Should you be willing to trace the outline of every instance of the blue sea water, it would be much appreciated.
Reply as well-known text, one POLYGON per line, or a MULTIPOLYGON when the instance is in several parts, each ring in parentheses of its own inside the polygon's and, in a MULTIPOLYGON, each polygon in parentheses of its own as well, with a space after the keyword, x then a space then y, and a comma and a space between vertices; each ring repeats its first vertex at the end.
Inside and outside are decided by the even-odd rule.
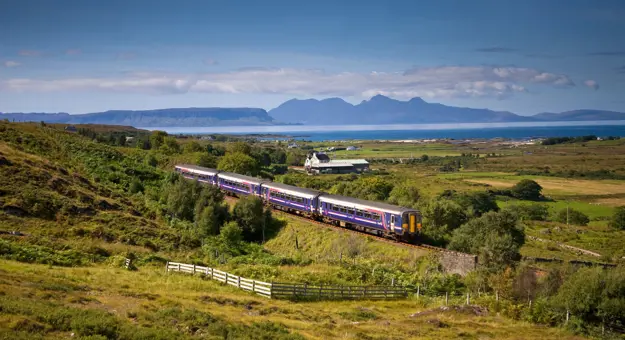
POLYGON ((594 135, 599 136, 618 136, 625 137, 625 121, 589 121, 585 122, 495 123, 428 124, 367 126, 363 125, 337 126, 283 126, 197 127, 147 128, 151 130, 163 130, 169 133, 200 134, 216 133, 231 134, 277 134, 293 136, 297 139, 318 141, 331 140, 392 140, 437 139, 445 138, 454 139, 483 139, 502 138, 521 139, 547 137, 594 135))

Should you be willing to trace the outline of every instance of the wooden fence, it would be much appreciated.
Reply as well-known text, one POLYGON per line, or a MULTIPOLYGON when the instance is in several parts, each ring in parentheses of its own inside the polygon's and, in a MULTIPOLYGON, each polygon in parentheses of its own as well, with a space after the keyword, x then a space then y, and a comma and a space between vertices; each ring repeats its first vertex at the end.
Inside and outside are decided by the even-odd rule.
POLYGON ((407 291, 404 287, 392 286, 346 286, 324 285, 313 285, 285 283, 272 283, 272 297, 279 298, 292 298, 315 299, 389 299, 405 298, 407 295, 407 291))
POLYGON ((406 298, 407 294, 406 288, 397 286, 346 286, 324 285, 315 285, 284 283, 270 283, 248 279, 222 271, 213 268, 181 263, 168 262, 166 266, 166 272, 175 271, 192 274, 202 274, 213 279, 236 287, 244 290, 251 291, 268 298, 299 299, 388 299, 406 298))
POLYGON ((244 290, 251 291, 262 296, 271 298, 272 294, 271 283, 248 279, 222 271, 213 268, 200 266, 189 264, 185 264, 172 262, 168 262, 166 266, 167 272, 172 271, 185 272, 183 273, 195 274, 199 273, 218 281, 231 285, 244 290))

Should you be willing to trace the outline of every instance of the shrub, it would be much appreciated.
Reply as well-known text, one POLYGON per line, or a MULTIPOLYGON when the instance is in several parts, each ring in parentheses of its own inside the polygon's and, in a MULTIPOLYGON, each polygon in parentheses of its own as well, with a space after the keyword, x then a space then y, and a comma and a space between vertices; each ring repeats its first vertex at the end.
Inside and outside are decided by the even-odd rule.
POLYGON ((542 194, 541 195, 542 187, 538 183, 532 180, 528 179, 523 179, 510 189, 513 196, 519 199, 528 200, 538 200, 541 198, 542 194))
POLYGON ((511 205, 506 207, 505 210, 509 211, 517 215, 520 220, 544 221, 548 220, 549 214, 549 210, 547 206, 542 204, 521 204, 519 205, 511 205))
POLYGON ((610 227, 621 230, 625 230, 625 206, 621 206, 616 208, 612 217, 609 223, 610 227))
POLYGON ((561 223, 568 223, 576 225, 585 226, 591 221, 588 216, 581 212, 571 208, 564 208, 559 211, 556 215, 555 220, 561 223))

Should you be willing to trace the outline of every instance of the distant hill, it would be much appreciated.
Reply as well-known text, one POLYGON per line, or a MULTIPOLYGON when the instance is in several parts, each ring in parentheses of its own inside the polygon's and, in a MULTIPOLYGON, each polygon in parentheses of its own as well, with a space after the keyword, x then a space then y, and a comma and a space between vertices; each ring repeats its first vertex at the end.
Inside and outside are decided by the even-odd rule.
POLYGON ((268 113, 279 122, 293 122, 309 124, 337 125, 346 124, 388 124, 411 123, 444 123, 487 122, 512 122, 533 121, 533 118, 517 115, 509 112, 484 109, 464 108, 426 102, 420 98, 414 98, 408 101, 400 101, 380 95, 376 95, 369 100, 362 101, 359 105, 352 105, 339 98, 333 98, 322 100, 309 99, 305 100, 291 99, 268 113))
POLYGON ((340 98, 293 100, 287 101, 268 112, 259 108, 175 108, 151 110, 120 110, 74 115, 63 113, 0 113, 0 118, 18 122, 31 121, 36 122, 43 121, 48 123, 124 125, 138 127, 171 127, 244 126, 295 124, 320 125, 356 125, 446 123, 477 123, 567 121, 625 120, 625 113, 599 110, 578 110, 559 113, 541 113, 531 116, 522 116, 506 111, 448 106, 436 103, 429 103, 418 97, 405 101, 396 100, 382 95, 377 95, 356 105, 351 104, 340 98))
POLYGON ((129 110, 120 110, 74 115, 63 113, 50 114, 42 113, 0 113, 0 119, 6 119, 17 122, 32 121, 36 122, 43 121, 50 123, 83 124, 93 124, 126 125, 138 127, 164 127, 203 126, 270 125, 276 124, 264 109, 254 108, 172 108, 170 109, 144 110, 133 111, 129 110))
POLYGON ((568 111, 560 113, 543 113, 537 114, 531 117, 541 120, 550 121, 583 121, 606 120, 625 120, 625 113, 612 111, 596 110, 585 109, 581 110, 568 111))

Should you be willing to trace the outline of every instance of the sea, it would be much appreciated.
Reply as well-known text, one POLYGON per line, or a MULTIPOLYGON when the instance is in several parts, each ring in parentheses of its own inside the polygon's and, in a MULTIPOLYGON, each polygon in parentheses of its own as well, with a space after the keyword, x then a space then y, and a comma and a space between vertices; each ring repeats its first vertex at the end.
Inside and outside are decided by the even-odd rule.
POLYGON ((152 127, 143 129, 165 131, 171 134, 215 134, 248 135, 252 134, 269 135, 261 138, 272 139, 287 139, 321 141, 363 140, 406 140, 429 139, 491 139, 495 138, 518 139, 531 139, 549 137, 578 136, 593 135, 600 137, 614 136, 625 137, 625 121, 578 121, 574 122, 531 122, 509 123, 478 123, 434 124, 370 125, 318 126, 296 125, 251 126, 180 127, 152 127))

